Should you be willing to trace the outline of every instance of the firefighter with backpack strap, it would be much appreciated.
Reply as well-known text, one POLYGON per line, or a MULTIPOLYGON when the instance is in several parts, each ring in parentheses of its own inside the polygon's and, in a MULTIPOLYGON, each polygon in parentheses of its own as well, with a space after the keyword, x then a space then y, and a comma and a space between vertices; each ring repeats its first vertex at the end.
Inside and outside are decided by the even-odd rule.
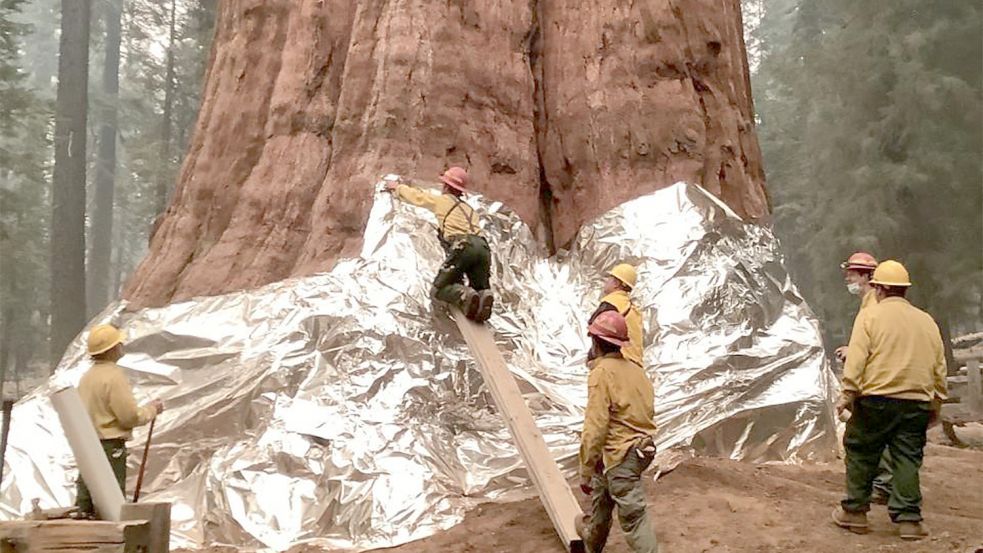
POLYGON ((603 296, 600 300, 600 304, 589 319, 588 325, 594 322, 598 315, 607 311, 616 311, 624 317, 628 326, 629 343, 622 348, 624 358, 643 368, 644 331, 642 317, 637 307, 632 301, 630 295, 637 282, 637 271, 631 264, 621 263, 612 268, 608 273, 603 285, 603 296))
POLYGON ((491 254, 487 240, 480 234, 479 219, 473 208, 461 198, 468 189, 469 177, 465 169, 458 167, 450 167, 439 177, 443 184, 442 193, 436 194, 405 184, 394 182, 387 183, 387 188, 398 199, 429 210, 436 215, 438 238, 446 253, 446 257, 433 283, 432 296, 460 309, 468 319, 481 323, 488 319, 492 312, 494 300, 489 283, 491 254))

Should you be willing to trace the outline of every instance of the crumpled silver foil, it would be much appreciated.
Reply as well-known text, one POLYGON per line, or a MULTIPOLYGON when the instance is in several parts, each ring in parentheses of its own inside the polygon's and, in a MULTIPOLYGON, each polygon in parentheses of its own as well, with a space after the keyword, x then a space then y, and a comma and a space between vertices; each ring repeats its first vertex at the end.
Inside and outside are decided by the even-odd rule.
MULTIPOLYGON (((172 542, 176 547, 221 544, 282 550, 302 541, 347 551, 389 546, 420 538, 455 525, 476 502, 520 499, 534 493, 513 443, 455 326, 429 299, 430 284, 443 258, 427 211, 394 202, 380 192, 370 215, 361 257, 340 262, 328 273, 275 283, 261 288, 128 313, 120 303, 93 320, 123 325, 131 338, 121 365, 128 367, 139 400, 161 397, 168 408, 157 422, 141 500, 172 502, 172 542)), ((816 320, 788 277, 777 241, 768 228, 744 222, 702 188, 681 183, 619 206, 583 228, 573 248, 548 259, 525 225, 501 204, 473 198, 494 253, 493 286, 499 299, 491 321, 497 341, 555 457, 567 474, 573 477, 586 392, 586 320, 598 301, 604 271, 622 260, 639 264, 640 282, 634 294, 647 324, 646 366, 657 386, 658 445, 665 459, 682 452, 756 461, 826 459, 836 456, 835 425, 830 403, 836 386, 825 359, 816 320)), ((80 336, 71 346, 51 380, 18 403, 14 410, 0 508, 0 519, 17 518, 31 509, 31 498, 40 498, 42 508, 69 505, 74 501, 74 461, 47 395, 61 386, 75 384, 89 365, 80 336)), ((132 490, 146 433, 143 426, 130 443, 128 490, 132 490)))

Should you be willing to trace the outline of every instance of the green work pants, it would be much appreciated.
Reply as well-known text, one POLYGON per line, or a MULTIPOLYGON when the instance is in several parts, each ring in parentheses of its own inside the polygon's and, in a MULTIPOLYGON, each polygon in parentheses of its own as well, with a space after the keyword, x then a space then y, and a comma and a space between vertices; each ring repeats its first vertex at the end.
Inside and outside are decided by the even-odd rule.
POLYGON ((885 448, 878 465, 877 474, 873 483, 873 489, 889 497, 891 492, 892 473, 891 468, 892 463, 889 448, 885 448))
POLYGON ((476 235, 455 236, 444 245, 447 256, 436 277, 433 284, 432 295, 436 298, 460 308, 465 287, 464 280, 465 275, 469 286, 477 292, 489 289, 490 264, 491 258, 489 245, 484 238, 476 235))
MULTIPOLYGON (((121 490, 125 493, 126 463, 127 455, 127 451, 124 439, 120 438, 118 439, 101 440, 101 444, 121 490)), ((77 500, 76 504, 82 514, 95 515, 95 508, 89 490, 82 479, 81 474, 77 480, 77 500)))
POLYGON ((893 478, 888 504, 888 512, 893 522, 916 522, 922 520, 919 472, 922 463, 927 431, 931 410, 931 403, 874 396, 860 397, 855 401, 852 415, 847 423, 844 438, 844 445, 846 453, 846 497, 841 503, 844 510, 850 512, 868 512, 874 482, 885 447, 889 452, 893 478))
POLYGON ((640 455, 637 448, 633 447, 628 452, 624 460, 618 465, 603 473, 596 473, 592 479, 592 511, 586 526, 585 545, 588 553, 601 553, 607 540, 612 524, 614 507, 617 506, 620 525, 630 548, 636 553, 658 553, 658 546, 656 536, 646 511, 646 500, 641 475, 653 460, 653 455, 640 455))

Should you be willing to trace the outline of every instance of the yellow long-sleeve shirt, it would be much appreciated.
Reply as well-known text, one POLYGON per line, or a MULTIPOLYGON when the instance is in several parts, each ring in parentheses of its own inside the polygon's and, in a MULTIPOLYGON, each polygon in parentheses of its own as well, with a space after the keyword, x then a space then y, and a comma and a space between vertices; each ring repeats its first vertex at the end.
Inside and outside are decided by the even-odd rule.
MULTIPOLYGON (((629 344, 622 347, 622 353, 625 358, 643 367, 644 335, 643 321, 640 313, 631 300, 627 290, 617 290, 601 298, 601 304, 607 303, 614 307, 617 311, 625 317, 628 330, 629 344)), ((601 311, 600 307, 595 313, 595 317, 601 311)))
POLYGON ((78 391, 84 405, 95 427, 100 439, 130 438, 133 428, 148 423, 156 414, 156 409, 152 406, 139 407, 134 398, 130 384, 122 368, 113 362, 97 361, 94 366, 85 373, 79 383, 78 391))
POLYGON ((857 315, 851 335, 843 377, 843 390, 865 396, 871 395, 922 401, 946 398, 946 366, 940 329, 930 315, 913 306, 904 298, 890 297, 861 310, 857 315))
POLYGON ((438 233, 448 240, 456 236, 472 234, 479 234, 479 220, 473 209, 464 201, 449 194, 436 194, 407 185, 399 185, 395 190, 399 198, 418 207, 422 207, 429 210, 435 214, 438 222, 438 233))
POLYGON ((862 312, 867 308, 873 305, 877 305, 876 292, 872 289, 862 297, 860 307, 858 311, 858 315, 862 312))
POLYGON ((654 419, 654 391, 652 383, 640 366, 618 355, 610 354, 593 360, 588 379, 588 402, 586 410, 579 457, 581 477, 588 478, 594 474, 597 463, 602 460, 606 471, 620 464, 631 447, 645 437, 654 435, 656 430, 654 419))
POLYGON ((862 311, 870 306, 877 305, 876 293, 872 288, 864 295, 861 301, 861 305, 859 311, 862 311))

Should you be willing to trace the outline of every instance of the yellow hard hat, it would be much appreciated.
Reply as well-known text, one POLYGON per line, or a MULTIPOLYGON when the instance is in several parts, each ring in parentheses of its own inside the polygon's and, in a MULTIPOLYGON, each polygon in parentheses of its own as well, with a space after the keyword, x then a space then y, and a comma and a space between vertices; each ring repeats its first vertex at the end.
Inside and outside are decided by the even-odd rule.
POLYGON ((637 277, 636 269, 630 264, 623 263, 617 265, 610 270, 608 274, 616 278, 625 284, 634 289, 636 283, 637 277))
POLYGON ((97 355, 108 351, 117 345, 123 343, 126 338, 125 334, 115 327, 108 324, 100 324, 92 328, 89 333, 87 341, 87 347, 89 355, 97 355))
POLYGON ((875 285, 904 287, 911 286, 909 274, 905 267, 900 263, 894 260, 888 260, 879 264, 875 270, 870 283, 875 285))

